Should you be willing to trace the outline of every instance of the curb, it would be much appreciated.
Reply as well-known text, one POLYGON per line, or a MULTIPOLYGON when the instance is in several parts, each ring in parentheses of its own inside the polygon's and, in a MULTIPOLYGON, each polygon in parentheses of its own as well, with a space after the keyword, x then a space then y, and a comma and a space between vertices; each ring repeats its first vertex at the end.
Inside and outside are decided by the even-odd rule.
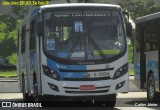
POLYGON ((18 80, 0 80, 0 82, 18 82, 18 80))
POLYGON ((18 82, 18 77, 16 76, 13 76, 9 77, 0 77, 0 82, 18 82))

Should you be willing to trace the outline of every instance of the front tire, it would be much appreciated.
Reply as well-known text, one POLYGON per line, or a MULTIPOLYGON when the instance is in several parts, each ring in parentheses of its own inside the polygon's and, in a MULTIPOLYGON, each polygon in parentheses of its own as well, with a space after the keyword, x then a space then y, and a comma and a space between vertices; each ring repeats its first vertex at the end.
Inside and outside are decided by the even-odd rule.
POLYGON ((39 101, 38 88, 37 79, 35 75, 34 78, 33 83, 34 81, 33 85, 34 87, 34 93, 33 98, 34 96, 34 101, 37 101, 35 102, 39 101))
POLYGON ((111 94, 106 96, 100 97, 99 96, 99 101, 96 101, 95 104, 99 106, 100 104, 100 106, 109 107, 115 107, 116 101, 116 94, 111 94))
POLYGON ((29 96, 27 92, 26 94, 26 87, 25 89, 26 86, 24 76, 22 76, 22 89, 23 97, 23 101, 30 101, 30 97, 29 96))
POLYGON ((44 101, 44 97, 43 99, 44 96, 39 95, 38 92, 38 83, 36 75, 34 73, 33 84, 34 88, 34 92, 33 97, 35 102, 42 101, 44 101))
POLYGON ((111 107, 115 107, 116 101, 116 96, 118 95, 114 94, 109 95, 107 96, 107 100, 105 104, 104 102, 104 106, 111 107))

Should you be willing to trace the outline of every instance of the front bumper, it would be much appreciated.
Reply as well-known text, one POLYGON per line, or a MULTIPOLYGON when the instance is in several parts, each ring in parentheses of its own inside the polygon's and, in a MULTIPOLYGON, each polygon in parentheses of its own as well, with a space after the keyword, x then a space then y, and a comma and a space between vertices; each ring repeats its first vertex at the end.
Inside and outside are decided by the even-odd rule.
POLYGON ((50 78, 43 74, 41 76, 42 80, 42 95, 46 95, 63 96, 92 96, 107 95, 116 93, 127 92, 129 91, 129 86, 128 81, 129 77, 127 72, 126 74, 119 78, 114 80, 113 79, 97 81, 57 81, 51 78, 50 78), (80 85, 94 85, 95 87, 95 89, 93 90, 80 90, 80 85))

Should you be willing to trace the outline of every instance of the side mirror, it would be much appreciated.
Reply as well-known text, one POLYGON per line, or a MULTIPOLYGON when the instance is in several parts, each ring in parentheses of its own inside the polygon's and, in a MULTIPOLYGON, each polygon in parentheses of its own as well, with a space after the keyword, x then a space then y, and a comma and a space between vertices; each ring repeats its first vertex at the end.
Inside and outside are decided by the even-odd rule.
POLYGON ((38 22, 37 27, 37 34, 39 37, 42 36, 43 29, 42 26, 42 22, 38 22))
MULTIPOLYGON (((129 21, 129 13, 125 11, 123 13, 124 16, 127 16, 127 18, 129 21)), ((128 21, 127 21, 127 22, 128 22, 128 21)))
POLYGON ((126 23, 126 33, 128 37, 132 37, 132 27, 131 23, 126 23))

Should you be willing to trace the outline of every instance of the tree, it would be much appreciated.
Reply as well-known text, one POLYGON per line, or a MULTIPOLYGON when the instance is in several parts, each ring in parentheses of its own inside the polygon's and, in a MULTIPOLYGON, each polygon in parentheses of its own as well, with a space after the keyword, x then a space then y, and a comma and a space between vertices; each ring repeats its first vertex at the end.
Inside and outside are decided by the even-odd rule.
POLYGON ((2 27, 3 29, 0 30, 0 31, 4 31, 3 32, 7 33, 15 29, 17 21, 15 18, 8 16, 10 15, 2 14, 4 15, 0 15, 0 23, 2 26, 2 23, 6 25, 6 26, 5 30, 4 27, 2 27))
POLYGON ((155 0, 121 0, 122 2, 121 6, 122 4, 123 6, 121 7, 123 7, 129 11, 131 16, 134 21, 135 21, 136 18, 139 17, 153 13, 160 11, 160 6, 156 5, 154 1, 155 0))
POLYGON ((22 19, 25 15, 27 12, 27 8, 23 6, 17 5, 13 5, 12 7, 12 11, 16 16, 18 18, 22 19))

